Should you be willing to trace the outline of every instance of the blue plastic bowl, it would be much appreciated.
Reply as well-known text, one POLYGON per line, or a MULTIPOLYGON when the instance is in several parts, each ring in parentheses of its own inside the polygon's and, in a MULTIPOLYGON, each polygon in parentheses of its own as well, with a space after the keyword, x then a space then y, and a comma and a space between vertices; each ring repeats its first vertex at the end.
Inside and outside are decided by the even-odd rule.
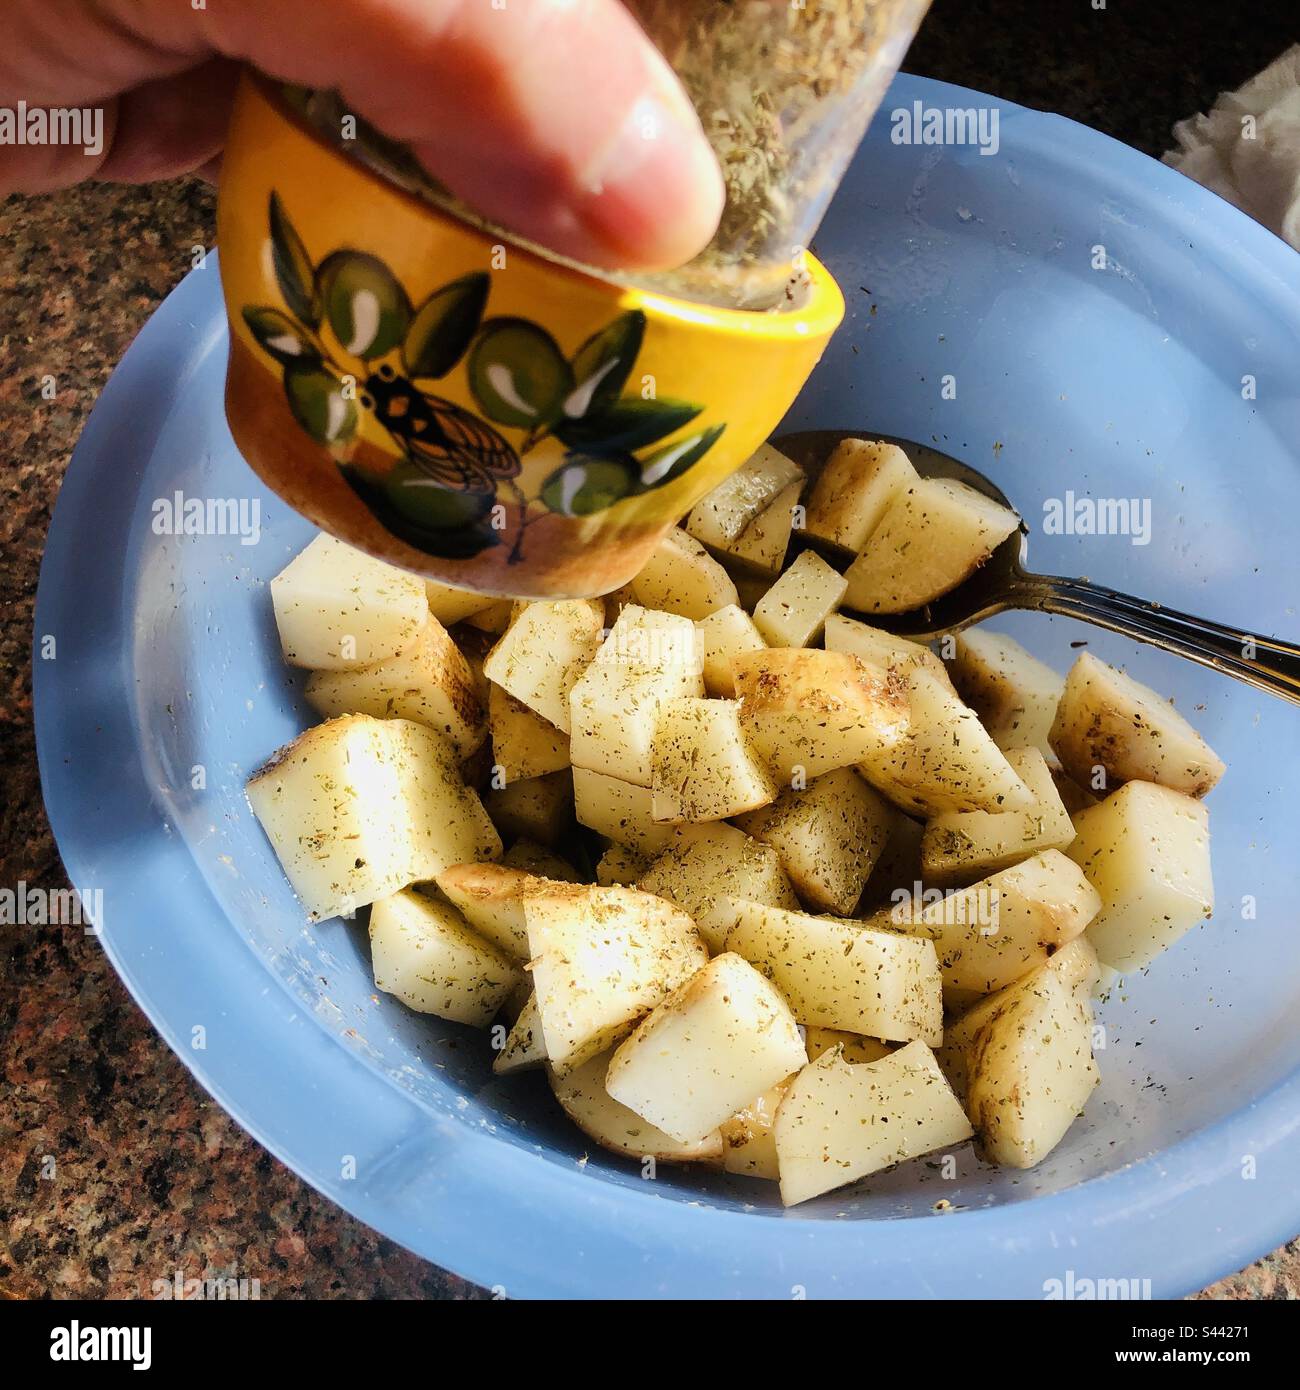
MULTIPOLYGON (((310 527, 261 488, 234 451, 221 410, 225 336, 215 264, 171 294, 122 361, 83 434, 59 501, 42 569, 35 634, 57 636, 57 660, 35 660, 38 743, 49 813, 73 883, 103 890, 103 945, 144 1011, 218 1101, 284 1162, 360 1218, 427 1258, 513 1296, 1045 1296, 1070 1278, 1131 1279, 1157 1296, 1180 1295, 1248 1262, 1300 1230, 1300 937, 1294 915, 1300 847, 1300 713, 1227 680, 1069 622, 1024 617, 1004 626, 1062 669, 1074 638, 1179 700, 1230 766, 1211 802, 1219 912, 1104 1007, 1103 1085, 1059 1150, 1028 1174, 989 1170, 964 1150, 953 1180, 922 1162, 786 1213, 765 1183, 661 1169, 656 1180, 585 1145, 535 1076, 494 1079, 482 1036, 410 1013, 373 991, 364 932, 340 921, 307 926, 242 795, 245 775, 311 720, 277 648, 266 583, 310 537, 310 527), (175 495, 259 499, 261 540, 154 535, 152 503, 175 495)), ((1300 260, 1283 243, 1183 177, 1082 126, 906 76, 897 81, 818 238, 850 301, 849 318, 787 427, 854 427, 935 442, 991 474, 1034 525, 1045 499, 1075 494, 1152 499, 1153 539, 1034 535, 1033 560, 1267 633, 1295 634, 1300 555, 1293 536, 1300 485, 1300 260), (999 108, 1000 152, 891 143, 889 111, 912 105, 999 108)))

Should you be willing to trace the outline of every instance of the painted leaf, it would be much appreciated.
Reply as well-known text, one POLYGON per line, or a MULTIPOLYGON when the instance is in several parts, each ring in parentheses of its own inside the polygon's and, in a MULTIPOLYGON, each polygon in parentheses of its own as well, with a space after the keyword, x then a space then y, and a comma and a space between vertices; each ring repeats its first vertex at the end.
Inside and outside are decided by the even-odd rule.
POLYGON ((639 489, 639 477, 637 461, 629 456, 617 457, 601 457, 570 454, 563 465, 552 473, 543 484, 539 495, 542 502, 553 512, 569 516, 587 516, 606 509, 639 489))
POLYGON ((365 361, 384 356, 403 340, 411 319, 411 308, 405 291, 381 260, 367 254, 349 251, 335 251, 322 262, 317 275, 318 294, 331 328, 346 352, 365 361))
POLYGON ((574 386, 572 372, 552 337, 538 326, 519 318, 500 318, 487 321, 474 344, 468 362, 469 385, 484 414, 499 423, 530 430, 547 427, 559 417, 565 399, 574 386))
POLYGON ((679 477, 703 457, 725 430, 725 424, 719 424, 663 447, 640 462, 640 482, 642 488, 649 489, 663 486, 679 477))
POLYGON ((643 340, 646 320, 643 311, 633 310, 621 315, 580 347, 573 360, 574 387, 564 402, 564 414, 571 419, 581 419, 607 406, 618 398, 630 374, 643 340))
POLYGON ((343 394, 343 385, 338 379, 314 362, 290 363, 285 369, 284 386, 290 408, 296 420, 313 439, 322 444, 333 444, 349 440, 356 431, 358 416, 356 402, 343 394))
POLYGON ((283 363, 320 360, 317 347, 309 340, 299 322, 281 311, 269 306, 246 306, 242 311, 244 320, 257 342, 270 356, 283 363))
POLYGON ((291 313, 301 322, 314 330, 320 324, 320 304, 315 292, 315 281, 312 263, 277 194, 272 191, 269 202, 269 224, 274 272, 283 298, 291 313))
POLYGON ((686 425, 699 414, 703 407, 696 403, 667 399, 651 400, 629 397, 614 402, 599 411, 590 412, 581 419, 561 421, 554 432, 568 447, 594 449, 603 453, 613 450, 632 451, 653 444, 686 425))
POLYGON ((416 312, 407 331, 402 348, 402 358, 407 374, 413 378, 440 378, 452 369, 467 350, 479 326, 488 296, 491 278, 483 271, 457 279, 432 294, 416 312))

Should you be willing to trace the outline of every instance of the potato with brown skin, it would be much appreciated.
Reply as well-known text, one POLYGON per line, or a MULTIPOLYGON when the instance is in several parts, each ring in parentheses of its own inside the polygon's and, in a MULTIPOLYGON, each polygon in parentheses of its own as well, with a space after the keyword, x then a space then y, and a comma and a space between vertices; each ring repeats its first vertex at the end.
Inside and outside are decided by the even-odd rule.
POLYGON ((906 692, 901 682, 847 654, 817 650, 773 649, 738 657, 733 664, 736 691, 741 701, 740 718, 752 743, 780 783, 789 787, 797 779, 805 783, 833 769, 851 766, 868 757, 880 760, 903 743, 910 729, 906 692))
POLYGON ((903 676, 912 665, 922 665, 951 689, 948 670, 940 658, 926 646, 900 637, 838 613, 827 617, 824 638, 825 649, 855 656, 872 667, 887 673, 891 667, 899 669, 903 676))
MULTIPOLYGON (((557 891, 564 887, 561 883, 498 863, 486 862, 448 866, 436 875, 435 880, 439 889, 475 930, 499 949, 521 960, 528 959, 528 946, 523 907, 526 896, 541 891, 557 891)), ((580 895, 587 885, 573 884, 571 890, 580 895)))
POLYGON ((1051 745, 1067 772, 1079 786, 1102 792, 1132 780, 1155 783, 1190 796, 1201 797, 1215 785, 1225 770, 1224 764, 1187 720, 1152 690, 1086 652, 1081 652, 1067 678, 1050 733, 1051 745))

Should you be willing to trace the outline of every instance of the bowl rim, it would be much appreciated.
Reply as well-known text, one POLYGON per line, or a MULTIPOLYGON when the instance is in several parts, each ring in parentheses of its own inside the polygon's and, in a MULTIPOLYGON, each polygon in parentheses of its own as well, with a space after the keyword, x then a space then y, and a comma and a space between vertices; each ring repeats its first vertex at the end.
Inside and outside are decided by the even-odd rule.
MULTIPOLYGON (((127 548, 84 544, 87 535, 125 534, 145 450, 122 457, 121 437, 149 438, 173 407, 169 392, 140 388, 175 380, 177 337, 199 352, 218 346, 224 318, 214 280, 195 271, 188 275, 152 316, 110 379, 77 444, 53 517, 40 572, 33 633, 59 632, 59 661, 33 660, 34 714, 41 779, 51 826, 72 883, 101 886, 113 914, 102 926, 102 946, 137 1003, 196 1078, 248 1132, 302 1178, 363 1221, 428 1259, 511 1296, 788 1298, 797 1283, 812 1297, 1044 1297, 1043 1276, 1150 1277, 1154 1297, 1178 1297, 1246 1264, 1296 1235, 1300 1212, 1293 1174, 1300 1163, 1300 1069, 1239 1110, 1134 1163, 1051 1194, 949 1217, 930 1234, 922 1217, 851 1221, 721 1210, 600 1181, 422 1106, 396 1083, 385 1085, 284 987, 269 989, 268 968, 250 947, 232 950, 229 922, 145 783, 132 720, 124 653, 109 654, 134 570, 127 548), (257 1000, 222 1044, 197 1053, 187 1043, 191 1004, 215 999, 257 1000), (188 926, 159 951, 152 931, 160 893, 186 894, 188 926), (363 1182, 339 1177, 338 1156, 363 1154, 363 1182), (1243 1153, 1259 1155, 1257 1181, 1240 1182, 1243 1153), (313 1091, 328 1076, 329 1104, 313 1091), (140 838, 137 850, 121 848, 128 832, 140 838), (106 844, 106 823, 121 831, 106 844)), ((1284 314, 1300 326, 1300 288, 1290 247, 1213 194, 1129 147, 1072 122, 927 79, 899 77, 893 98, 997 105, 1019 141, 1094 173, 1101 156, 1113 181, 1151 199, 1152 189, 1195 229, 1200 247, 1233 253, 1239 274, 1263 280, 1284 314)))
MULTIPOLYGON (((844 317, 845 303, 836 279, 809 248, 803 254, 811 286, 802 304, 779 312, 731 308, 678 297, 633 283, 607 278, 596 269, 562 256, 545 254, 531 242, 505 229, 490 230, 420 197, 362 162, 350 159, 289 105, 273 80, 253 70, 245 70, 236 99, 235 117, 239 120, 243 103, 253 102, 314 149, 386 195, 394 195, 418 216, 491 248, 502 236, 508 239, 512 255, 519 255, 540 272, 575 282, 630 307, 641 307, 653 318, 683 330, 786 342, 830 337, 844 317)), ((223 174, 219 194, 223 199, 234 194, 223 174)))

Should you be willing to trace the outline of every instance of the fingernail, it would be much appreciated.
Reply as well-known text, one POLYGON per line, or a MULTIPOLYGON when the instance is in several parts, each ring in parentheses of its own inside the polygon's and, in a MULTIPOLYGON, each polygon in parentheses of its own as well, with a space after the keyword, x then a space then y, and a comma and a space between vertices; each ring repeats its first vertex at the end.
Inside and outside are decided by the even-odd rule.
POLYGON ((712 237, 723 208, 725 189, 717 161, 687 100, 675 87, 667 92, 651 89, 636 101, 586 177, 588 197, 579 214, 589 234, 610 252, 606 263, 623 268, 662 269, 680 265, 698 253, 712 237))

